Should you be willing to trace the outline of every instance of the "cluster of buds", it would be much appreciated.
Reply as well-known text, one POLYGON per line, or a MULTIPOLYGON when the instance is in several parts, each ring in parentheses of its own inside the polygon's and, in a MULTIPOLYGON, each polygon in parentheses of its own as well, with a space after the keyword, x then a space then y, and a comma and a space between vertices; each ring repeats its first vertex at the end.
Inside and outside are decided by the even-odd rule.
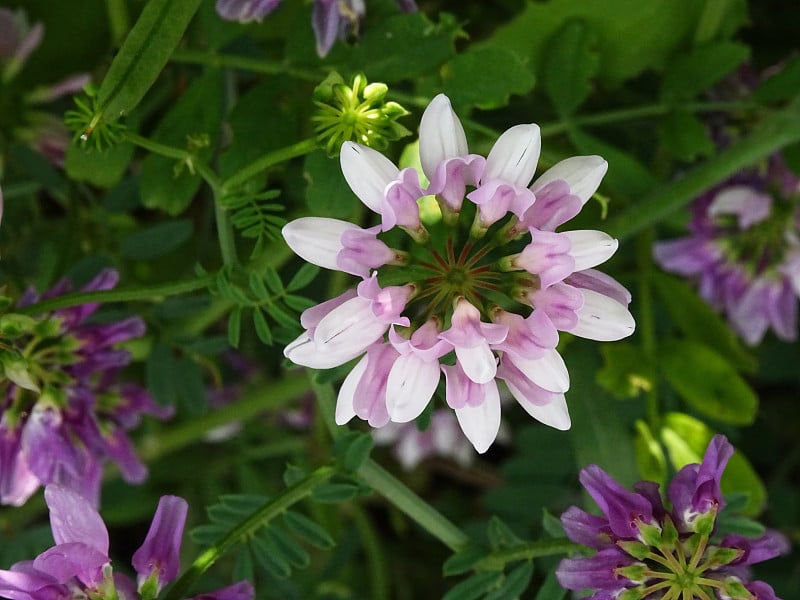
POLYGON ((352 141, 374 148, 383 149, 391 142, 411 133, 396 120, 410 113, 399 104, 385 99, 389 87, 383 83, 368 83, 363 73, 355 75, 351 85, 347 85, 338 73, 332 72, 315 90, 313 96, 314 103, 317 107, 317 113, 312 118, 319 143, 324 144, 329 155, 334 156, 338 154, 343 142, 352 141))
POLYGON ((734 449, 724 436, 718 435, 712 439, 701 463, 687 465, 677 473, 669 486, 667 494, 672 510, 664 505, 656 483, 647 481, 636 483, 633 492, 627 490, 594 464, 582 470, 579 480, 601 509, 602 516, 593 515, 573 506, 560 517, 570 540, 597 550, 593 556, 563 559, 555 572, 562 586, 572 590, 594 590, 593 600, 715 600, 777 600, 772 588, 764 582, 751 580, 748 566, 788 552, 788 541, 778 533, 770 531, 755 539, 732 533, 720 538, 716 533, 718 518, 725 503, 720 487, 721 477, 734 449))
MULTIPOLYGON (((56 483, 78 490, 96 503, 98 499, 102 464, 107 458, 116 462, 127 482, 141 482, 146 476, 146 469, 136 456, 126 432, 139 424, 143 413, 166 419, 172 413, 171 407, 158 406, 144 388, 136 384, 119 382, 120 371, 131 362, 131 354, 118 345, 145 334, 145 324, 139 316, 108 323, 93 322, 90 318, 98 308, 98 304, 84 304, 35 317, 8 311, 0 317, 0 363, 3 369, 0 384, 0 504, 22 505, 40 485, 56 483)), ((114 287, 119 279, 116 271, 106 269, 85 286, 82 291, 106 290, 114 287)), ((71 284, 65 278, 41 297, 45 299, 62 295, 70 290, 71 284)), ((20 306, 30 305, 39 299, 35 293, 29 291, 21 298, 20 306)), ((10 299, 4 299, 5 309, 10 307, 10 299)))

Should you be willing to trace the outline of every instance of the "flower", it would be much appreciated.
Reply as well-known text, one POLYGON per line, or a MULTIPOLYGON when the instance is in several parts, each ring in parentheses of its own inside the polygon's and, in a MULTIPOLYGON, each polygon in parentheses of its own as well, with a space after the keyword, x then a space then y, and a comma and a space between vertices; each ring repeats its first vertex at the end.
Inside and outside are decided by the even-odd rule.
POLYGON ((596 550, 594 556, 563 559, 555 572, 562 587, 573 590, 592 589, 596 594, 590 597, 623 600, 641 600, 663 598, 694 598, 705 600, 724 598, 743 600, 777 600, 772 588, 764 582, 750 580, 749 565, 775 557, 788 551, 788 541, 777 532, 769 531, 758 538, 746 538, 740 535, 716 536, 717 518, 725 505, 719 484, 733 448, 724 436, 716 435, 711 441, 701 463, 687 465, 676 474, 668 489, 671 511, 664 506, 656 483, 644 481, 635 484, 633 492, 626 490, 595 464, 581 470, 580 480, 602 511, 602 516, 592 515, 573 505, 562 515, 561 520, 568 537, 573 541, 596 550))
MULTIPOLYGON (((13 12, 6 8, 0 8, 0 89, 2 94, 10 99, 4 106, 12 107, 19 106, 23 111, 18 115, 6 115, 4 122, 13 124, 13 131, 0 132, 0 139, 20 140, 38 152, 54 165, 64 168, 66 149, 69 143, 69 132, 59 117, 39 110, 38 106, 78 92, 91 80, 88 74, 72 75, 54 84, 41 86, 31 90, 18 90, 12 84, 32 53, 38 48, 44 36, 44 27, 40 22, 29 26, 24 11, 13 12)), ((5 152, 6 148, 0 148, 0 154, 5 152)))
MULTIPOLYGON (((326 56, 337 39, 344 40, 351 34, 358 31, 358 27, 366 12, 364 0, 315 0, 312 12, 312 27, 315 33, 317 54, 321 57, 326 56)), ((216 11, 223 19, 245 23, 256 21, 260 22, 263 18, 271 13, 281 4, 282 0, 216 0, 216 11)), ((396 0, 399 7, 406 12, 412 12, 417 10, 414 0, 396 0)))
POLYGON ((373 430, 373 437, 378 445, 393 445, 393 453, 404 468, 410 470, 430 456, 440 456, 450 458, 462 466, 468 466, 474 458, 472 447, 461 434, 458 423, 452 411, 438 410, 432 414, 430 423, 426 431, 421 431, 412 423, 389 423, 384 427, 373 430))
POLYGON ((558 163, 531 184, 540 152, 539 128, 532 124, 513 127, 501 135, 486 158, 469 153, 465 133, 446 96, 438 95, 424 111, 420 128, 420 159, 425 178, 431 183, 423 190, 416 168, 399 169, 376 150, 348 141, 342 145, 340 159, 344 177, 357 197, 381 218, 381 226, 365 230, 340 220, 308 217, 289 222, 283 229, 284 239, 297 254, 315 264, 362 277, 358 287, 306 311, 300 316, 305 332, 285 348, 284 355, 297 364, 313 368, 332 368, 361 357, 340 387, 335 418, 340 425, 357 416, 375 427, 412 421, 424 411, 444 375, 446 403, 453 409, 462 430, 479 453, 487 451, 500 427, 500 395, 497 380, 504 380, 515 399, 535 418, 561 430, 571 425, 564 395, 569 387, 569 374, 556 348, 559 330, 596 340, 616 340, 631 334, 635 324, 627 307, 631 295, 612 278, 593 269, 612 255, 618 243, 601 231, 556 232, 557 228, 577 213, 597 188, 608 164, 598 156, 574 157, 558 163), (423 222, 419 204, 435 202, 437 214, 423 222))
MULTIPOLYGON (((8 570, 0 570, 0 597, 16 600, 43 600, 55 598, 118 598, 151 600, 156 598, 163 586, 176 578, 179 570, 180 543, 188 508, 186 500, 175 496, 162 496, 145 542, 134 555, 133 564, 140 582, 138 587, 124 574, 114 573, 109 556, 109 535, 103 520, 91 503, 77 492, 55 484, 45 487, 45 499, 50 512, 50 521, 55 545, 32 560, 16 563, 8 570), (157 573, 158 589, 148 587, 157 573)), ((250 582, 242 581, 234 585, 193 598, 207 600, 251 600, 255 595, 250 582)))
POLYGON ((770 328, 780 340, 791 341, 797 340, 797 297, 800 293, 800 211, 797 206, 800 195, 800 180, 791 173, 779 155, 773 155, 764 169, 753 169, 737 175, 698 198, 693 205, 689 236, 657 243, 654 247, 655 260, 666 270, 689 278, 697 285, 700 296, 716 310, 725 314, 732 328, 750 346, 758 345, 770 328))
MULTIPOLYGON (((90 319, 100 305, 91 303, 57 310, 39 319, 11 313, 0 316, 0 337, 4 338, 4 349, 0 354, 5 376, 0 385, 0 504, 22 505, 40 485, 55 483, 77 490, 97 503, 102 463, 109 458, 117 464, 128 482, 142 482, 148 471, 136 456, 126 431, 137 427, 144 413, 164 419, 172 414, 172 407, 158 406, 145 389, 136 384, 118 381, 120 373, 131 361, 130 353, 118 347, 120 343, 143 336, 146 326, 139 316, 102 324, 90 319)), ((84 287, 83 291, 112 289, 118 281, 117 272, 106 268, 84 287)), ((70 291, 71 283, 65 279, 43 295, 42 299, 54 298, 70 291)), ((27 292, 19 303, 24 306, 37 301, 36 293, 27 292)))

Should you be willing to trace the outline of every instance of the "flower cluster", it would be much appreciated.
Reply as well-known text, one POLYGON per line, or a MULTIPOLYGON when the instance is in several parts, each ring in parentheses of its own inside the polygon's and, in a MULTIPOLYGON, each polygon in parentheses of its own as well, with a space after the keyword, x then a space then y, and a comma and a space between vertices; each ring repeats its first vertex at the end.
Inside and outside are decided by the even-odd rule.
POLYGON ((556 164, 532 183, 542 143, 535 124, 513 126, 496 141, 487 158, 469 153, 464 131, 446 96, 440 94, 426 108, 420 126, 420 159, 427 186, 423 189, 416 168, 399 169, 379 152, 352 142, 343 143, 340 159, 345 179, 358 198, 381 217, 381 225, 366 229, 342 220, 308 217, 292 221, 282 229, 287 243, 300 257, 322 267, 343 271, 361 278, 358 286, 301 314, 304 333, 285 348, 285 355, 297 364, 320 369, 335 367, 362 356, 340 387, 335 418, 340 425, 357 415, 375 427, 412 421, 427 407, 444 372, 447 405, 454 409, 461 428, 479 453, 488 450, 500 427, 500 396, 496 379, 502 379, 521 406, 536 419, 563 430, 571 426, 564 395, 569 387, 569 374, 556 348, 560 330, 595 340, 616 340, 633 333, 628 291, 610 277, 593 268, 614 254, 618 242, 602 232, 589 230, 555 232, 558 227, 577 214, 595 192, 608 165, 598 156, 573 157, 556 164))
POLYGON ((633 492, 626 490, 595 464, 581 470, 580 481, 601 509, 603 516, 593 515, 573 506, 561 516, 568 538, 596 550, 594 556, 562 559, 556 573, 561 586, 573 590, 593 589, 592 600, 682 600, 686 599, 777 600, 772 588, 762 581, 751 581, 748 566, 769 559, 788 551, 788 541, 776 532, 768 532, 755 539, 732 533, 723 537, 715 535, 718 516, 725 505, 719 483, 734 449, 725 437, 717 434, 711 441, 701 463, 687 465, 677 473, 668 488, 669 510, 663 503, 656 483, 647 481, 636 483, 633 492))
POLYGON ((757 345, 770 327, 781 340, 790 341, 797 339, 797 297, 800 293, 800 180, 786 168, 779 155, 770 159, 764 169, 755 169, 742 173, 698 198, 693 207, 689 236, 656 244, 654 248, 655 259, 664 269, 691 278, 697 282, 699 293, 714 309, 725 313, 733 329, 749 345, 757 345))
MULTIPOLYGON (((118 381, 121 370, 132 360, 128 352, 117 347, 120 343, 144 335, 145 325, 139 316, 108 323, 92 322, 89 318, 98 308, 98 304, 83 304, 76 307, 60 309, 39 320, 12 312, 0 316, 0 356, 4 377, 0 384, 0 503, 21 506, 40 485, 57 483, 79 491, 97 503, 103 460, 110 459, 117 463, 128 482, 141 482, 146 476, 146 469, 136 456, 126 432, 139 424, 143 413, 166 419, 171 413, 171 407, 158 406, 142 386, 118 381)), ((112 289, 118 281, 118 273, 109 269, 101 272, 82 291, 112 289)), ((70 282, 64 279, 41 297, 45 299, 62 295, 70 290, 70 282)), ((19 302, 24 306, 37 301, 36 295, 29 291, 19 302)))
MULTIPOLYGON (((0 597, 12 600, 47 600, 55 598, 90 598, 100 600, 155 600, 163 588, 177 577, 180 570, 180 545, 188 509, 187 501, 177 496, 162 496, 143 544, 133 555, 132 564, 137 574, 137 583, 124 574, 113 572, 109 551, 109 535, 103 520, 89 501, 76 492, 53 483, 45 488, 45 499, 50 512, 51 529, 56 545, 40 554, 33 560, 16 563, 8 570, 0 570, 0 597)), ((254 596, 253 586, 245 580, 227 587, 194 598, 205 600, 251 600, 254 596)))
MULTIPOLYGON (((352 33, 357 33, 358 27, 366 12, 364 0, 315 0, 312 13, 312 26, 315 34, 317 54, 321 57, 326 56, 337 39, 344 40, 352 33)), ((216 11, 222 18, 243 23, 261 20, 272 12, 281 4, 282 0, 216 0, 216 11)), ((397 0, 398 5, 406 12, 417 11, 415 0, 397 0)))
MULTIPOLYGON (((21 140, 36 150, 55 165, 63 167, 66 149, 69 142, 69 132, 58 116, 35 109, 40 105, 80 91, 91 79, 85 74, 74 75, 54 84, 37 88, 22 95, 11 84, 29 57, 39 47, 44 35, 44 27, 40 22, 29 26, 23 12, 13 12, 6 8, 0 8, 0 94, 8 100, 4 104, 5 115, 0 116, 0 144, 3 138, 21 140), (18 114, 8 108, 20 108, 18 114)), ((6 150, 0 146, 0 155, 6 150)))

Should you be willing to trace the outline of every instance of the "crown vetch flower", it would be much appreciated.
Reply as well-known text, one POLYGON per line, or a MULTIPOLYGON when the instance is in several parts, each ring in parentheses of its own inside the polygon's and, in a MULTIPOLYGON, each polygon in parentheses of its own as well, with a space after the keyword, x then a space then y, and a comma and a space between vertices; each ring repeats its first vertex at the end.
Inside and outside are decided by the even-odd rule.
POLYGON ((800 294, 800 180, 790 172, 779 155, 773 155, 764 167, 739 174, 701 196, 693 204, 689 236, 654 244, 654 258, 665 270, 687 277, 697 285, 699 295, 717 311, 725 314, 733 330, 749 345, 758 345, 770 328, 780 340, 793 341, 797 339, 797 298, 800 294))
POLYGON ((764 582, 750 580, 748 566, 788 552, 788 540, 778 532, 770 531, 755 539, 731 534, 721 539, 715 533, 718 514, 725 504, 719 484, 733 448, 724 436, 718 435, 712 439, 701 463, 688 465, 679 471, 669 486, 667 494, 671 507, 669 511, 664 506, 656 483, 644 481, 636 484, 633 492, 626 490, 595 464, 581 470, 580 480, 602 511, 602 516, 590 514, 573 505, 560 517, 568 538, 597 551, 593 556, 563 559, 555 571, 562 587, 574 590, 592 589, 595 593, 592 597, 619 600, 675 599, 690 598, 704 600, 723 598, 738 600, 759 600, 776 599, 772 588, 764 582))
MULTIPOLYGON (((16 563, 7 570, 0 570, 0 597, 12 600, 51 600, 55 598, 119 598, 149 600, 155 599, 163 586, 176 578, 178 573, 180 544, 187 511, 186 501, 176 496, 164 496, 160 499, 156 513, 144 544, 134 555, 133 564, 141 582, 139 588, 124 574, 114 573, 109 556, 109 534, 101 517, 90 501, 76 492, 55 483, 45 487, 45 499, 50 512, 50 522, 55 545, 32 560, 16 563)), ((193 600, 251 600, 255 595, 251 584, 245 580, 231 586, 197 596, 193 600)))
POLYGON ((564 394, 569 389, 569 374, 556 348, 559 330, 596 340, 616 340, 631 334, 635 324, 627 307, 631 296, 616 280, 593 269, 615 253, 617 241, 597 231, 557 232, 557 228, 577 214, 597 188, 608 165, 601 157, 574 157, 557 164, 532 183, 541 145, 538 126, 532 124, 513 127, 501 135, 486 158, 469 153, 465 133, 446 96, 438 95, 425 110, 420 125, 420 161, 429 185, 423 190, 416 168, 400 169, 376 150, 349 141, 342 144, 340 160, 344 177, 357 197, 381 218, 381 226, 365 229, 339 220, 309 217, 290 222, 282 234, 295 253, 315 264, 362 277, 356 289, 305 311, 300 320, 306 331, 286 348, 284 354, 297 364, 315 368, 331 368, 363 355, 340 389, 335 420, 341 425, 357 415, 375 427, 414 420, 427 407, 444 373, 446 400, 465 434, 479 453, 487 450, 496 437, 500 423, 499 378, 505 381, 513 396, 533 418, 563 430, 571 426, 564 394), (435 216, 422 218, 420 203, 436 204, 435 216))
MULTIPOLYGON (((102 463, 109 459, 117 463, 128 482, 141 482, 146 476, 146 469, 136 456, 126 432, 138 426, 143 413, 164 419, 172 415, 172 408, 157 405, 146 390, 137 384, 119 381, 119 375, 131 360, 130 353, 118 347, 120 343, 142 336, 146 325, 137 317, 106 323, 91 322, 90 318, 100 305, 91 303, 57 310, 39 320, 11 313, 0 316, 0 335, 8 341, 0 355, 5 377, 0 386, 0 503, 20 505, 41 485, 56 483, 77 490, 97 503, 102 463)), ((112 289, 118 281, 117 272, 106 268, 84 287, 83 291, 112 289)), ((70 291, 71 283, 65 278, 43 295, 44 299, 58 296, 70 291)), ((19 300, 22 306, 38 301, 37 295, 30 290, 19 300)))

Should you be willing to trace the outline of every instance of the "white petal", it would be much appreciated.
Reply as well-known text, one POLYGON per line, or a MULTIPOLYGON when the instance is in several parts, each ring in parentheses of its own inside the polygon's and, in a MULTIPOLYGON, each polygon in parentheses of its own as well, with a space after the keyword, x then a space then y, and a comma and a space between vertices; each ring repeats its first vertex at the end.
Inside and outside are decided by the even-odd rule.
POLYGON ((381 214, 384 201, 384 192, 388 184, 398 178, 399 170, 389 159, 371 148, 350 142, 346 142, 341 146, 340 161, 343 174, 348 184, 352 190, 365 205, 376 213, 381 214))
POLYGON ((422 168, 428 179, 432 178, 440 162, 446 159, 468 155, 468 147, 465 133, 462 125, 452 108, 449 98, 443 94, 439 94, 430 103, 422 115, 420 126, 419 152, 422 168))
POLYGON ((534 418, 544 424, 559 430, 568 430, 571 426, 571 420, 569 415, 565 397, 562 393, 554 396, 551 402, 543 406, 536 405, 529 402, 519 402, 523 409, 534 418))
POLYGON ((326 369, 335 367, 345 363, 353 358, 349 353, 333 352, 320 352, 317 346, 309 336, 308 332, 304 332, 295 340, 286 346, 284 350, 284 355, 294 363, 300 365, 316 369, 326 369))
POLYGON ((518 369, 534 383, 545 390, 556 393, 562 393, 568 391, 570 384, 569 372, 560 354, 554 349, 547 349, 542 357, 535 359, 525 359, 510 353, 506 354, 506 359, 511 361, 518 369))
POLYGON ((540 128, 534 124, 524 124, 512 127, 503 133, 494 144, 487 158, 486 168, 482 178, 485 182, 491 179, 499 179, 521 187, 527 187, 533 177, 540 154, 541 148, 540 128))
POLYGON ((584 205, 597 190, 608 168, 608 163, 600 156, 592 155, 590 156, 577 156, 568 158, 557 163, 538 178, 531 187, 534 192, 555 180, 565 180, 570 187, 571 193, 580 198, 584 205))
POLYGON ((388 412, 392 421, 399 423, 405 423, 411 421, 420 415, 434 394, 440 378, 439 361, 426 362, 413 354, 408 354, 397 358, 388 376, 386 392, 386 403, 388 412))
POLYGON ((367 367, 368 359, 368 355, 365 355, 355 366, 347 376, 341 385, 337 400, 335 411, 335 421, 337 425, 343 425, 351 420, 356 414, 354 408, 354 397, 356 389, 367 367))
POLYGON ((618 247, 618 241, 602 231, 592 230, 574 230, 561 233, 570 240, 571 248, 569 253, 575 260, 574 271, 582 271, 596 266, 608 260, 616 251, 618 247))
POLYGON ((336 259, 339 252, 342 248, 341 237, 344 232, 351 229, 360 229, 359 227, 346 221, 331 218, 311 217, 306 217, 292 221, 283 227, 282 234, 289 247, 299 256, 308 262, 327 269, 338 270, 336 259))
POLYGON ((371 309, 372 303, 369 299, 356 297, 335 308, 322 319, 314 332, 313 338, 320 352, 350 354, 350 358, 354 358, 374 342, 379 339, 388 328, 388 324, 382 322, 376 318, 371 309))
POLYGON ((615 341, 631 335, 635 328, 635 322, 627 307, 603 294, 587 289, 580 290, 584 297, 584 305, 577 310, 578 322, 575 327, 568 331, 577 336, 599 341, 615 341))
POLYGON ((482 384, 490 381, 495 378, 497 366, 495 357, 488 344, 484 339, 479 344, 473 347, 456 347, 455 350, 457 358, 464 372, 471 381, 482 384))
POLYGON ((477 406, 466 406, 455 410, 456 416, 463 432, 479 454, 486 452, 496 438, 500 427, 501 413, 499 394, 496 384, 492 381, 484 386, 485 393, 483 402, 477 406))

